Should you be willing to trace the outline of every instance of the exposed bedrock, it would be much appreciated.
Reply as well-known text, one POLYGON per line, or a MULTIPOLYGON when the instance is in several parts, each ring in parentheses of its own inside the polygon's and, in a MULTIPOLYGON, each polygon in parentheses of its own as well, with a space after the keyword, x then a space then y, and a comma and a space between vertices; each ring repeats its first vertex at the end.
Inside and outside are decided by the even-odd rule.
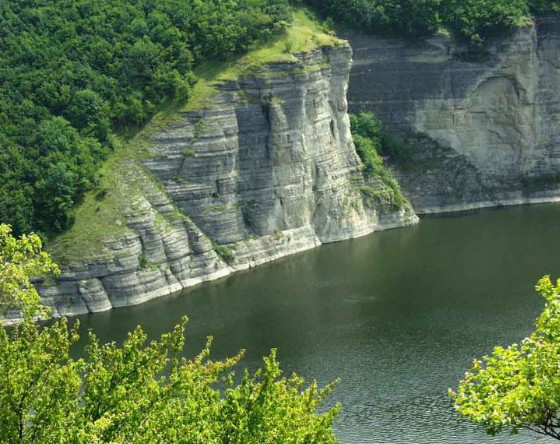
POLYGON ((129 234, 104 239, 97 256, 66 265, 56 285, 41 288, 41 294, 59 316, 106 310, 115 307, 136 304, 177 291, 192 285, 330 242, 361 236, 377 230, 415 223, 417 218, 409 206, 399 209, 389 205, 375 205, 363 199, 360 189, 363 167, 355 151, 350 132, 346 96, 352 53, 347 45, 334 48, 327 47, 299 56, 299 62, 271 64, 263 74, 230 82, 222 86, 203 111, 182 113, 178 122, 152 136, 149 156, 139 165, 130 166, 123 174, 125 182, 136 183, 129 202, 123 202, 129 234))
POLYGON ((487 206, 559 200, 560 194, 560 18, 539 18, 534 27, 523 28, 510 35, 490 41, 485 51, 474 55, 448 37, 440 36, 421 42, 356 35, 347 36, 355 52, 348 96, 351 112, 373 110, 391 131, 413 148, 409 158, 395 164, 396 173, 407 195, 418 213, 442 212, 487 206))

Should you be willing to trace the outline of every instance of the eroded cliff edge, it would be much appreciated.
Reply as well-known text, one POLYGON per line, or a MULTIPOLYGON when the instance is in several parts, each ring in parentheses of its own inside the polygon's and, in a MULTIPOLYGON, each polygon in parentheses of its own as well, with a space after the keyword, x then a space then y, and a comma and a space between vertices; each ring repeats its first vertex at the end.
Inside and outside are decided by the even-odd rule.
POLYGON ((556 17, 538 18, 535 25, 489 41, 484 52, 474 54, 448 36, 440 36, 419 42, 359 35, 346 35, 354 49, 354 63, 351 74, 348 98, 351 112, 374 111, 387 127, 411 149, 407 159, 395 162, 395 170, 402 187, 418 213, 433 213, 489 206, 560 200, 560 19, 556 17))
POLYGON ((94 251, 83 252, 83 258, 64 263, 62 273, 54 285, 41 287, 40 291, 46 303, 52 306, 55 315, 73 315, 136 304, 180 290, 189 286, 330 242, 361 236, 377 230, 416 223, 418 219, 408 204, 400 209, 383 199, 385 190, 382 182, 376 183, 378 199, 364 198, 359 190, 364 181, 361 164, 351 139, 346 97, 352 52, 348 45, 325 46, 297 56, 297 61, 270 64, 262 72, 225 83, 200 111, 181 112, 175 122, 150 137, 146 155, 140 160, 126 159, 120 163, 117 184, 109 193, 119 192, 126 197, 120 204, 122 217, 113 217, 118 234, 107 233, 94 251))

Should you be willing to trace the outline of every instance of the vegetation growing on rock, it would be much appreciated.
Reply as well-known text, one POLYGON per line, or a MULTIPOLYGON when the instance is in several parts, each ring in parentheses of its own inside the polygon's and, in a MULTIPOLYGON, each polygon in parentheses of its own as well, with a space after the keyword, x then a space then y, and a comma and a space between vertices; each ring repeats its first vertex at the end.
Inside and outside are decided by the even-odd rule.
POLYGON ((305 0, 306 3, 315 8, 323 15, 343 22, 352 27, 371 32, 395 35, 426 36, 449 29, 472 43, 480 43, 490 35, 518 26, 530 23, 532 14, 560 13, 560 5, 557 0, 378 0, 305 0))
MULTIPOLYGON (((291 42, 292 51, 299 53, 313 50, 318 47, 344 45, 344 42, 324 32, 323 28, 306 9, 296 9, 291 14, 291 22, 282 32, 273 36, 270 40, 256 44, 246 53, 226 61, 207 60, 195 68, 196 81, 186 102, 166 102, 142 129, 126 141, 117 136, 112 138, 114 149, 98 170, 99 179, 94 190, 86 192, 74 211, 75 221, 69 229, 49 240, 48 249, 59 264, 63 265, 86 257, 105 258, 107 254, 103 246, 103 239, 134 232, 127 225, 129 204, 142 199, 163 186, 141 163, 150 157, 149 148, 152 136, 162 132, 171 125, 181 122, 179 112, 199 113, 208 107, 222 85, 245 76, 255 76, 264 77, 278 75, 278 70, 269 70, 270 63, 285 62, 295 70, 306 70, 321 69, 322 64, 311 65, 304 62, 293 54, 284 52, 285 42, 291 42)), ((187 144, 183 153, 185 165, 193 160, 194 151, 190 151, 205 124, 205 119, 200 119, 195 127, 193 140, 187 144)), ((173 217, 182 218, 186 215, 178 209, 173 217)))
MULTIPOLYGON (((76 203, 81 202, 86 192, 95 188, 104 180, 98 169, 117 144, 114 134, 131 135, 164 106, 189 100, 186 109, 205 107, 217 83, 257 69, 272 60, 289 59, 292 52, 305 51, 316 45, 336 42, 299 11, 292 26, 285 28, 293 17, 288 0, 197 1, 193 0, 135 1, 82 0, 26 1, 7 0, 0 8, 2 46, 0 52, 4 63, 0 70, 0 219, 11 224, 17 233, 35 230, 50 234, 67 230, 74 223, 76 203), (247 52, 241 63, 223 63, 247 52), (255 51, 255 43, 267 43, 255 51)), ((531 14, 554 13, 560 9, 556 0, 469 1, 447 0, 371 0, 329 1, 303 0, 299 4, 313 5, 327 19, 323 30, 333 25, 333 18, 373 32, 427 36, 446 27, 476 44, 494 32, 529 22, 531 14)))
POLYGON ((393 206, 399 209, 403 207, 405 201, 399 186, 390 169, 384 165, 381 154, 391 149, 391 137, 384 131, 381 123, 373 113, 362 113, 350 116, 352 133, 357 152, 365 166, 365 179, 370 181, 376 179, 381 182, 381 186, 372 186, 368 184, 363 185, 359 188, 366 199, 366 203, 370 199, 381 198, 383 193, 388 194, 390 202, 393 206))

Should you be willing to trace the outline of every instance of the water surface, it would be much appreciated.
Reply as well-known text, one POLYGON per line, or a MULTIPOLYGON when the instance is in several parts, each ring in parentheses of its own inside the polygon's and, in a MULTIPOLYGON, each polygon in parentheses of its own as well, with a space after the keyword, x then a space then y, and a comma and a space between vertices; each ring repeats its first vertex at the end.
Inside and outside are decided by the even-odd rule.
POLYGON ((482 211, 457 217, 423 219, 420 226, 378 233, 359 239, 323 246, 315 250, 286 258, 265 266, 142 305, 81 317, 82 328, 92 328, 103 341, 122 340, 127 331, 140 324, 154 337, 170 329, 185 314, 189 315, 188 352, 192 354, 201 349, 207 335, 214 335, 213 358, 232 356, 241 348, 248 350, 242 365, 254 368, 271 347, 276 347, 284 370, 297 373, 325 384, 339 377, 343 380, 333 393, 332 400, 343 404, 343 410, 336 424, 337 435, 342 443, 519 443, 548 442, 532 435, 488 437, 482 430, 456 417, 446 393, 447 388, 455 386, 474 358, 490 352, 493 345, 514 343, 532 332, 534 320, 544 303, 534 291, 535 282, 545 274, 560 275, 560 205, 546 205, 482 211))

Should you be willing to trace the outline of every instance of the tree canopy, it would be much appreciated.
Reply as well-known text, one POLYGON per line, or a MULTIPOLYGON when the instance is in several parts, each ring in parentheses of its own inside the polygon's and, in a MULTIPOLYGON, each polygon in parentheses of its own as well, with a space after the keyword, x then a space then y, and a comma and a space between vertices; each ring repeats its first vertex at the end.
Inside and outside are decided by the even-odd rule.
POLYGON ((41 306, 39 294, 30 281, 30 277, 37 276, 43 276, 51 273, 56 275, 59 271, 57 265, 53 263, 49 255, 42 251, 42 241, 37 235, 23 235, 18 239, 12 236, 10 226, 0 223, 0 314, 6 313, 9 309, 23 308, 26 316, 45 314, 45 308, 41 306))
POLYGON ((308 5, 315 7, 324 17, 331 17, 354 27, 370 32, 394 35, 423 36, 430 35, 443 28, 448 29, 472 43, 480 43, 490 35, 527 22, 533 14, 560 13, 560 3, 556 0, 390 0, 304 0, 308 5))
POLYGON ((221 361, 210 360, 211 337, 202 352, 192 358, 184 356, 186 317, 169 333, 162 335, 160 339, 151 341, 140 327, 129 333, 123 344, 101 344, 91 331, 84 359, 73 359, 70 355, 71 346, 78 340, 78 323, 71 324, 64 318, 41 326, 33 320, 39 312, 37 295, 28 278, 56 271, 56 267, 41 249, 39 238, 33 235, 14 238, 6 225, 0 225, 0 295, 3 309, 19 304, 24 306, 23 321, 10 330, 0 327, 0 443, 39 444, 86 442, 91 443, 228 443, 251 444, 274 443, 334 443, 335 439, 332 426, 340 407, 324 408, 319 412, 334 383, 320 389, 315 382, 305 385, 304 379, 296 375, 283 377, 273 349, 262 367, 252 374, 246 371, 237 378, 232 370, 244 353, 221 361))
POLYGON ((68 228, 73 220, 73 207, 83 193, 95 184, 97 168, 111 150, 111 132, 121 132, 144 123, 164 101, 188 99, 195 78, 193 68, 207 59, 226 59, 246 51, 256 40, 267 40, 290 16, 288 0, 7 0, 0 3, 0 174, 0 221, 11 224, 16 233, 35 231, 56 232, 68 228))
POLYGON ((484 426, 489 434, 495 435, 508 428, 515 433, 520 429, 525 429, 560 440, 560 279, 554 286, 549 277, 545 277, 538 282, 536 289, 546 301, 543 312, 536 321, 536 329, 531 335, 520 342, 507 347, 495 347, 492 354, 474 362, 473 366, 460 383, 456 393, 451 391, 457 411, 469 419, 484 426))

